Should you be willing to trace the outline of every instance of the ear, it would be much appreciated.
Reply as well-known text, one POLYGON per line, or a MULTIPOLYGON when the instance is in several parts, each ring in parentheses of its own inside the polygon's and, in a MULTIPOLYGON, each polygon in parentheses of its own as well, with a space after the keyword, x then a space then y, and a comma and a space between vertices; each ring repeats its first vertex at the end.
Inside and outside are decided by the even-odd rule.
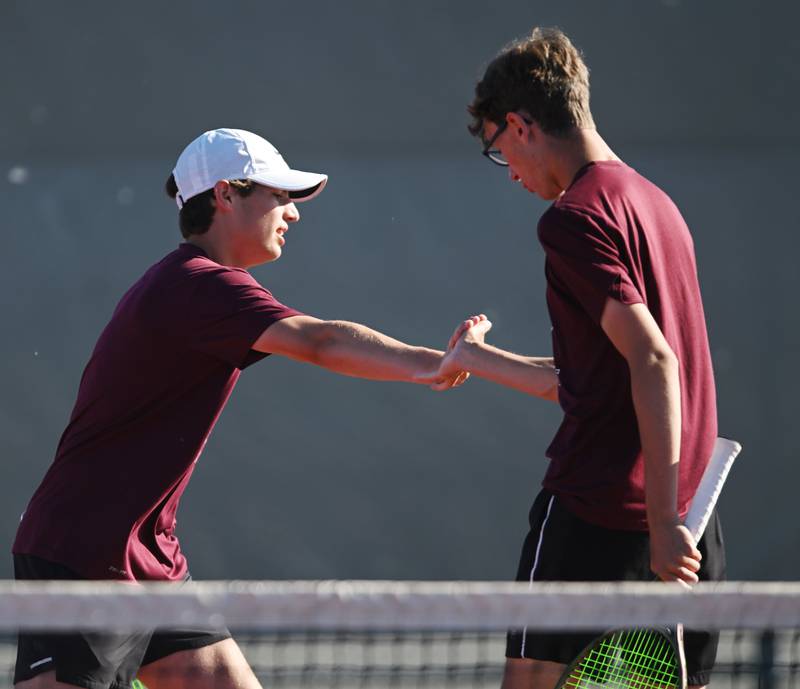
POLYGON ((233 207, 233 193, 229 182, 225 180, 219 180, 214 187, 214 200, 217 211, 226 212, 230 211, 233 207))
POLYGON ((531 123, 515 112, 510 112, 506 114, 506 120, 508 123, 508 130, 521 141, 526 142, 534 136, 534 129, 535 123, 531 123))

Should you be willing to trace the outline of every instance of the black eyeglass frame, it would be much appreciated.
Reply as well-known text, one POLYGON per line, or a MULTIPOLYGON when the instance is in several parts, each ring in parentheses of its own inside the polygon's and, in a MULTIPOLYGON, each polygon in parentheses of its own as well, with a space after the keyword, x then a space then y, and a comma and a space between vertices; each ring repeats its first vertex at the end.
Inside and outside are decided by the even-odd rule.
POLYGON ((506 119, 502 124, 498 126, 495 133, 488 142, 486 142, 481 154, 485 156, 492 162, 500 166, 506 167, 510 164, 502 158, 496 157, 502 155, 498 149, 492 149, 492 146, 500 135, 505 131, 508 125, 508 121, 506 119))
MULTIPOLYGON (((489 141, 485 143, 482 153, 485 156, 492 162, 500 166, 506 167, 510 165, 505 159, 496 156, 502 155, 498 149, 491 149, 492 146, 498 138, 508 127, 508 120, 504 120, 502 124, 499 125, 495 133, 489 141)), ((526 116, 520 114, 520 116, 528 125, 533 124, 533 120, 526 116)))

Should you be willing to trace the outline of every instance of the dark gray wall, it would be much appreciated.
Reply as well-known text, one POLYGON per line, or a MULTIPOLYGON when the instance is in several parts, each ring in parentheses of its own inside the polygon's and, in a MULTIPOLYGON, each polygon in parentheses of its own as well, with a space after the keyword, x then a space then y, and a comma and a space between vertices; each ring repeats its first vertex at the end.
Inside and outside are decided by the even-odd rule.
MULTIPOLYGON (((799 58, 795 31, 800 14, 794 3, 647 1, 340 3, 100 3, 5 2, 0 7, 3 108, 0 112, 2 306, 0 437, 5 479, 0 486, 0 541, 10 544, 19 514, 49 463, 93 342, 125 288, 178 241, 174 208, 160 188, 182 146, 202 130, 218 126, 249 127, 274 141, 293 165, 329 172, 332 183, 318 200, 300 207, 304 221, 292 228, 282 260, 253 271, 281 300, 315 315, 362 321, 413 342, 442 346, 456 322, 470 312, 485 311, 495 323, 492 342, 524 353, 549 353, 549 327, 543 299, 542 253, 535 239, 535 222, 545 205, 508 182, 503 171, 486 163, 465 130, 465 106, 481 69, 502 44, 537 24, 562 26, 584 50, 592 71, 594 112, 600 130, 623 158, 668 191, 681 207, 695 236, 718 385, 721 431, 746 446, 722 500, 732 578, 795 579, 800 528, 793 514, 799 441, 793 432, 798 378, 796 161, 799 58)), ((528 507, 546 465, 542 454, 560 418, 556 407, 479 381, 442 396, 417 387, 346 379, 275 357, 247 371, 207 446, 181 510, 179 532, 197 578, 509 578, 515 567, 528 507)))

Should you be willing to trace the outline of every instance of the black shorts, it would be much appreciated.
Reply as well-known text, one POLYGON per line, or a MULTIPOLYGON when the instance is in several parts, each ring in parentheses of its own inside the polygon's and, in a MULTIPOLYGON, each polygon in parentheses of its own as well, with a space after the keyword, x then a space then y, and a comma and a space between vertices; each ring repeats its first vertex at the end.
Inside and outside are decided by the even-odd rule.
MULTIPOLYGON (((529 515, 530 531, 524 542, 516 581, 648 581, 654 578, 649 566, 649 536, 643 532, 606 529, 583 521, 566 509, 558 498, 543 490, 536 498, 529 515)), ((506 655, 510 658, 528 658, 568 664, 595 638, 605 631, 573 633, 538 632, 527 629, 509 631, 506 655)), ((699 630, 685 630, 685 647, 689 684, 707 684, 716 656, 718 633, 699 630)), ((725 579, 725 562, 724 545, 718 516, 715 511, 698 546, 702 556, 699 579, 716 581, 725 579)))
MULTIPOLYGON (((65 633, 21 632, 18 636, 18 644, 14 683, 30 679, 38 674, 55 670, 57 681, 91 689, 129 689, 140 667, 176 652, 204 647, 230 637, 229 632, 198 629, 170 630, 129 633, 87 632, 65 633)), ((34 556, 14 554, 15 579, 20 580, 78 580, 83 578, 66 567, 34 556)))

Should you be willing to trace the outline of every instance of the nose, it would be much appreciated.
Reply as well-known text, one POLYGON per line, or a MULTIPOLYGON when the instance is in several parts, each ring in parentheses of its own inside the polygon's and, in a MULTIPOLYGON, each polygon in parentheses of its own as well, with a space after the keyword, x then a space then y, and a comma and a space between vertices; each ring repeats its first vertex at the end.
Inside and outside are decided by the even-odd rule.
POLYGON ((513 169, 513 168, 509 167, 509 177, 512 182, 519 182, 521 178, 520 177, 513 169))
POLYGON ((298 210, 296 206, 292 201, 285 206, 284 211, 284 219, 288 222, 296 222, 300 219, 300 215, 298 210))

